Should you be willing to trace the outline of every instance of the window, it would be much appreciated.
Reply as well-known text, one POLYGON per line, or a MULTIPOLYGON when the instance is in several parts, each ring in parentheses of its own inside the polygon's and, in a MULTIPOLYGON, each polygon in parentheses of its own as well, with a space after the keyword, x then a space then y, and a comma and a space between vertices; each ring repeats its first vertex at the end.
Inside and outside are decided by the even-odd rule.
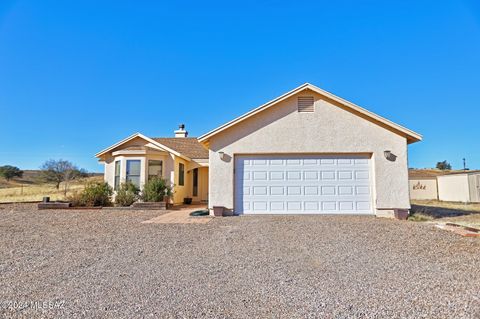
POLYGON ((198 168, 195 168, 193 171, 193 188, 192 193, 193 197, 197 197, 198 195, 198 168))
POLYGON ((120 179, 121 163, 120 161, 115 161, 115 167, 114 184, 114 190, 117 190, 119 187, 120 183, 120 179))
POLYGON ((178 182, 179 186, 184 186, 184 165, 185 164, 179 163, 179 177, 178 182))
POLYGON ((161 160, 149 160, 148 163, 148 178, 149 180, 153 178, 157 177, 161 178, 163 175, 163 164, 161 160))
POLYGON ((127 160, 126 163, 126 180, 131 182, 138 187, 140 187, 140 179, 141 165, 141 161, 139 160, 127 160))
POLYGON ((312 96, 299 96, 297 102, 298 112, 314 112, 314 97, 312 96))

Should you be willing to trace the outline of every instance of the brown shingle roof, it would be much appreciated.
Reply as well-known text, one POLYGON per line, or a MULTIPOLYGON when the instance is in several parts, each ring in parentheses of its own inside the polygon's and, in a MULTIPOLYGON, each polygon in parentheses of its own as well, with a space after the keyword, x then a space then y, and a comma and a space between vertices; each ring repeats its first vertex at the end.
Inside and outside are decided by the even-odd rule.
POLYGON ((177 138, 151 138, 154 140, 165 146, 174 150, 181 154, 193 159, 208 159, 209 155, 208 150, 203 147, 198 141, 196 137, 184 138, 179 137, 177 138))

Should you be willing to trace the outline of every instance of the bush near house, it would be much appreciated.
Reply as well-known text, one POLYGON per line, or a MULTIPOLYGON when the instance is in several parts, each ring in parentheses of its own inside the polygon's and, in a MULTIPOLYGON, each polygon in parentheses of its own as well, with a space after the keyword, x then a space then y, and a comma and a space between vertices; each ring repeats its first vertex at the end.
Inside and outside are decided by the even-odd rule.
POLYGON ((169 197, 173 195, 172 187, 168 181, 162 178, 153 178, 148 181, 145 185, 141 195, 141 199, 146 202, 160 202, 169 197))
POLYGON ((125 182, 127 183, 122 183, 116 193, 115 200, 115 204, 118 206, 124 206, 122 207, 130 206, 139 199, 139 195, 140 191, 139 188, 132 183, 130 182, 125 182))
POLYGON ((113 190, 111 186, 104 182, 88 182, 83 191, 79 193, 77 193, 67 198, 72 204, 72 206, 87 206, 91 207, 96 206, 112 206, 111 198, 113 194, 113 190))

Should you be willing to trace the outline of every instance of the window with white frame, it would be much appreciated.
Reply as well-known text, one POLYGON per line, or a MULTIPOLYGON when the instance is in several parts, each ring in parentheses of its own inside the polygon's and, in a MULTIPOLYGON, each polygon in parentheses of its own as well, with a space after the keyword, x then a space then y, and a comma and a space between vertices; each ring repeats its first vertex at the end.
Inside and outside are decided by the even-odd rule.
POLYGON ((114 184, 114 190, 118 190, 120 183, 120 179, 121 165, 121 161, 117 160, 116 162, 115 160, 115 167, 114 184))
POLYGON ((138 187, 140 187, 141 164, 141 160, 127 160, 126 163, 126 182, 130 182, 138 187))
POLYGON ((149 160, 148 163, 148 178, 149 180, 156 177, 161 178, 163 175, 163 164, 162 160, 149 160))

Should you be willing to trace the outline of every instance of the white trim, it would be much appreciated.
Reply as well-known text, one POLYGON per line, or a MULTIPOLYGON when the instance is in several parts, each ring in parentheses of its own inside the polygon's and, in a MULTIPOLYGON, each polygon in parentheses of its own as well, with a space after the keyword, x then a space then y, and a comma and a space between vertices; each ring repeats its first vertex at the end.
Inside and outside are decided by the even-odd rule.
POLYGON ((198 136, 198 141, 205 144, 207 143, 209 138, 238 123, 264 110, 265 110, 304 90, 309 89, 356 111, 372 119, 380 122, 394 129, 395 130, 403 133, 409 137, 412 143, 422 140, 422 135, 406 128, 378 115, 333 94, 308 83, 302 85, 268 102, 234 119, 199 137, 198 136))
POLYGON ((143 155, 147 153, 146 150, 120 150, 118 151, 112 152, 112 156, 125 155, 143 155))

